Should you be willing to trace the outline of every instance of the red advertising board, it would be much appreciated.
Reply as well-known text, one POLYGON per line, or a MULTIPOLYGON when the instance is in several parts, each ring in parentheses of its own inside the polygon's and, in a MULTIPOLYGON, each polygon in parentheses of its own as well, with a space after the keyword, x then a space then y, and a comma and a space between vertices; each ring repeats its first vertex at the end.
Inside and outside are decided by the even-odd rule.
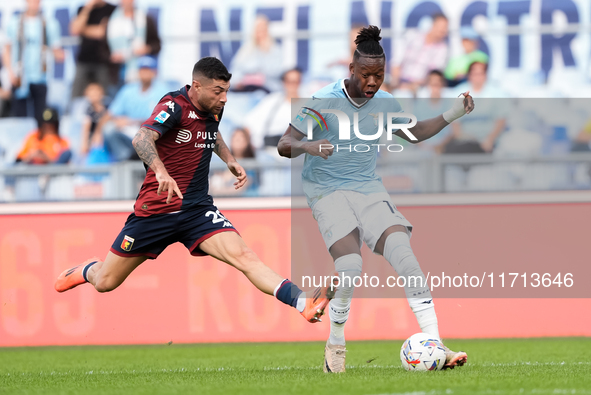
MULTIPOLYGON (((156 260, 145 261, 116 291, 99 295, 89 284, 59 295, 53 288, 54 280, 61 271, 95 255, 103 259, 128 214, 120 213, 78 214, 3 215, 0 220, 0 346, 18 346, 186 342, 297 341, 326 339, 329 323, 307 324, 295 310, 256 290, 241 273, 214 259, 191 257, 181 244, 172 245, 156 260)), ((402 210, 415 227, 412 243, 420 262, 436 262, 442 259, 473 261, 518 260, 555 260, 556 272, 560 271, 560 262, 590 260, 591 204, 540 204, 507 206, 408 207, 402 210)), ((580 312, 591 311, 591 298, 541 298, 493 298, 438 298, 434 291, 441 335, 446 338, 514 337, 591 335, 591 316, 580 312)), ((287 209, 271 210, 225 210, 224 214, 231 220, 247 243, 267 265, 286 277, 290 276, 292 236, 291 211, 287 209)), ((400 339, 420 330, 405 298, 355 299, 346 332, 349 339, 400 339)), ((587 278, 574 278, 575 282, 588 282, 587 278)), ((301 216, 310 215, 305 209, 301 216)), ((372 255, 371 260, 383 259, 372 255)))

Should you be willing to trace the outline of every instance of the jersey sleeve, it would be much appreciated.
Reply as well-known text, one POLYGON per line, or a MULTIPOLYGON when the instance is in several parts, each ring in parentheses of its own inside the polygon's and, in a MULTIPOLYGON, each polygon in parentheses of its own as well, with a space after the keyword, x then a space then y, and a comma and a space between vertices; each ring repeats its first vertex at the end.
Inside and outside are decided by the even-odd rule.
POLYGON ((22 148, 21 149, 17 155, 17 160, 21 160, 31 152, 35 147, 38 143, 37 132, 31 132, 26 138, 22 148))
POLYGON ((324 122, 324 115, 320 113, 322 100, 318 98, 312 98, 311 100, 296 102, 298 103, 292 103, 292 118, 290 125, 301 134, 307 135, 308 127, 308 121, 311 121, 313 133, 321 130, 321 126, 324 122))
POLYGON ((115 96, 115 97, 109 106, 109 112, 114 116, 125 116, 125 103, 128 102, 127 92, 128 92, 129 85, 123 86, 115 96))
POLYGON ((143 126, 156 131, 162 135, 179 124, 182 118, 182 108, 180 104, 176 103, 172 97, 173 96, 166 94, 155 107, 151 115, 142 125, 143 126))

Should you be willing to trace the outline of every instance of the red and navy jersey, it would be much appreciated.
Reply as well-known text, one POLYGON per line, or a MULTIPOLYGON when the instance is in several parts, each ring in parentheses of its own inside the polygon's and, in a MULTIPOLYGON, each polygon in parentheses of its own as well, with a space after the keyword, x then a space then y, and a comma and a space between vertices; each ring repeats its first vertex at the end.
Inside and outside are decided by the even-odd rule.
POLYGON ((213 204, 213 199, 208 193, 209 186, 208 181, 210 163, 215 144, 222 113, 216 115, 200 111, 193 105, 188 96, 188 85, 179 90, 166 94, 158 103, 149 119, 144 122, 142 126, 153 130, 159 133, 160 137, 155 143, 158 154, 170 176, 175 180, 183 196, 183 200, 174 195, 170 204, 166 204, 167 191, 157 195, 158 185, 154 172, 149 168, 134 207, 134 212, 136 216, 144 217, 152 215, 174 212, 206 204, 213 204))

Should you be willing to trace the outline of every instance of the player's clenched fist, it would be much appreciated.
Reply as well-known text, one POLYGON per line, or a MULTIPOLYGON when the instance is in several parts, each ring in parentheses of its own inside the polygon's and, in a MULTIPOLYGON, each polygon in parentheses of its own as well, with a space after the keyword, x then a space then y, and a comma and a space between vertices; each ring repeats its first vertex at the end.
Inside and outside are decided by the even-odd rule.
POLYGON ((171 202, 174 192, 181 199, 183 199, 183 196, 175 180, 167 173, 156 173, 156 180, 158 181, 159 185, 157 193, 159 196, 161 192, 168 192, 166 203, 168 204, 171 202))
POLYGON ((470 114, 474 109, 475 108, 474 101, 468 90, 467 92, 463 93, 464 99, 463 103, 466 114, 470 114))
POLYGON ((313 156, 319 156, 324 159, 328 159, 328 156, 332 155, 334 150, 334 146, 326 139, 315 141, 311 141, 306 143, 306 152, 313 156))

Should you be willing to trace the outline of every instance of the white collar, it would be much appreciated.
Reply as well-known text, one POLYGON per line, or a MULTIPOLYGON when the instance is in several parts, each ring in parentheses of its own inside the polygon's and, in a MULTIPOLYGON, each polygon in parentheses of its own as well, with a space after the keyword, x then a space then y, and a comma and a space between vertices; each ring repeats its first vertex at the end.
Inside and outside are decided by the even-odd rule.
POLYGON ((341 79, 340 83, 341 85, 341 87, 345 95, 352 105, 353 105, 357 108, 361 108, 364 105, 369 102, 370 99, 368 99, 362 103, 360 104, 359 104, 354 100, 350 97, 348 93, 345 85, 344 82, 345 79, 341 79))

